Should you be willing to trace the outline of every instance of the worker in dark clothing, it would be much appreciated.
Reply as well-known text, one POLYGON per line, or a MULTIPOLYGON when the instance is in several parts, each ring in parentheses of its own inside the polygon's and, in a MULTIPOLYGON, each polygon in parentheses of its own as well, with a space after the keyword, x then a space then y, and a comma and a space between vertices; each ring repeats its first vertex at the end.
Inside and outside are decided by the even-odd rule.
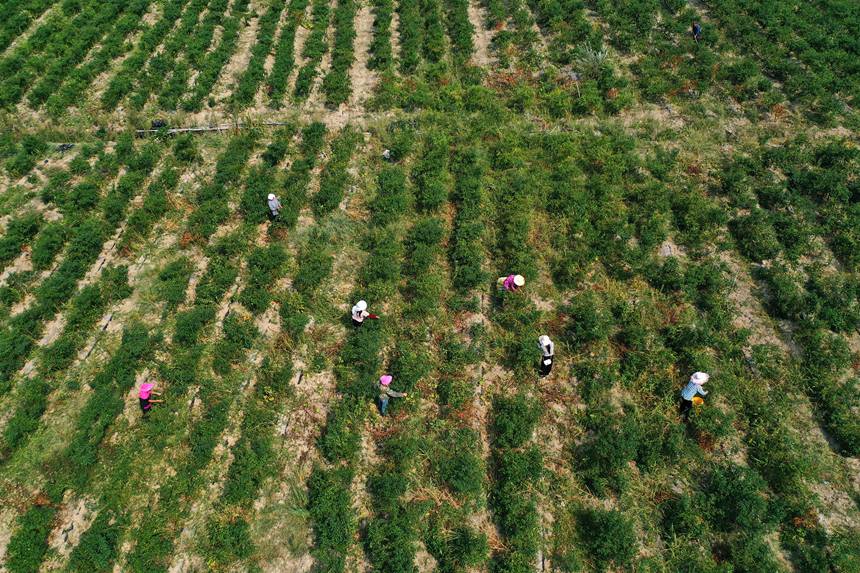
POLYGON ((700 23, 694 21, 692 24, 692 34, 694 39, 697 43, 701 40, 702 34, 702 28, 700 23))
POLYGON ((554 344, 547 335, 541 335, 538 340, 540 349, 542 354, 540 363, 539 372, 541 377, 544 377, 550 374, 554 360, 554 344))

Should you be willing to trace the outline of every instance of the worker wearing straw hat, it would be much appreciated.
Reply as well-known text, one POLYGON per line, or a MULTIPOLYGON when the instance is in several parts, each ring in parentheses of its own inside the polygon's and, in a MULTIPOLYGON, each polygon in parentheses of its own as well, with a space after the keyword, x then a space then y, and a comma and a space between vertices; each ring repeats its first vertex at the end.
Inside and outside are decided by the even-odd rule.
POLYGON ((510 292, 514 292, 525 285, 525 279, 522 275, 516 274, 512 274, 505 277, 499 277, 497 280, 497 285, 500 290, 504 290, 510 292))
POLYGON ((702 403, 702 399, 696 395, 706 396, 709 393, 703 389, 703 385, 707 383, 709 379, 709 374, 702 372, 695 372, 681 392, 680 412, 683 419, 686 420, 695 402, 702 403))
POLYGON ((279 200, 275 194, 271 193, 267 196, 267 202, 270 213, 270 219, 273 220, 278 218, 282 206, 279 200))
POLYGON ((397 392, 391 389, 390 385, 393 379, 392 375, 382 375, 379 380, 379 408, 381 415, 385 416, 390 398, 398 398, 407 396, 407 392, 397 392))
POLYGON ((153 403, 162 403, 164 400, 155 400, 150 397, 160 395, 160 392, 154 392, 154 383, 143 383, 139 390, 139 403, 143 414, 147 414, 151 409, 153 403))

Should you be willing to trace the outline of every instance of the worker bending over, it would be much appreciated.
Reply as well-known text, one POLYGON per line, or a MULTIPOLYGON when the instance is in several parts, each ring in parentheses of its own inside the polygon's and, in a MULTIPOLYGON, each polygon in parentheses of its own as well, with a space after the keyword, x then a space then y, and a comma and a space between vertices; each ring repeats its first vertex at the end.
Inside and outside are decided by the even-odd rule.
POLYGON ((368 305, 366 301, 360 300, 352 307, 351 314, 353 326, 358 327, 363 324, 364 320, 368 318, 374 320, 379 318, 377 315, 367 312, 368 305))
POLYGON ((702 372, 696 372, 691 377, 689 381, 681 392, 680 412, 683 419, 687 420, 697 394, 704 396, 709 393, 703 389, 703 385, 709 380, 709 374, 702 372))
POLYGON ((139 403, 143 414, 147 414, 151 409, 153 403, 161 403, 164 401, 151 399, 149 398, 154 395, 156 396, 160 395, 160 392, 154 392, 154 383, 143 383, 139 390, 139 403))
POLYGON ((497 281, 497 285, 500 290, 504 290, 510 292, 514 292, 525 285, 525 279, 522 275, 516 274, 517 275, 512 274, 505 277, 499 277, 497 281))

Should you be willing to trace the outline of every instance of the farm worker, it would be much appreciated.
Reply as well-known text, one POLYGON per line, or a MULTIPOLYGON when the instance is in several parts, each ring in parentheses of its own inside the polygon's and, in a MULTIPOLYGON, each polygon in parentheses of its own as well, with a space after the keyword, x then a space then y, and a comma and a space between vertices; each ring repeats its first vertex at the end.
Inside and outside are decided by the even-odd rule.
POLYGON ((505 277, 498 277, 497 284, 499 288, 510 292, 514 292, 525 285, 525 279, 522 275, 516 274, 517 275, 512 274, 505 277))
POLYGON ((551 371, 554 360, 554 344, 547 335, 541 335, 538 340, 540 349, 542 354, 541 359, 539 372, 541 377, 547 376, 551 371))
POLYGON ((351 309, 352 322, 355 327, 361 326, 366 318, 375 319, 379 318, 377 315, 367 312, 367 302, 363 300, 359 300, 351 309))
POLYGON ((709 374, 702 372, 696 372, 691 377, 689 381, 681 392, 681 397, 680 410, 682 418, 686 420, 695 400, 700 402, 701 398, 697 398, 697 394, 704 396, 709 393, 703 389, 703 385, 709 380, 709 374))
POLYGON ((274 220, 279 216, 279 212, 282 207, 280 202, 275 194, 269 193, 267 202, 270 213, 270 219, 274 220))
POLYGON ((382 156, 386 161, 390 161, 392 156, 391 157, 391 152, 389 149, 385 149, 382 154, 382 156))
POLYGON ((699 42, 702 36, 702 29, 699 23, 694 21, 692 24, 692 34, 696 42, 699 42))
POLYGON ((154 392, 154 383, 143 383, 139 390, 139 403, 142 411, 145 415, 150 411, 153 403, 162 403, 164 400, 159 400, 149 399, 153 395, 160 395, 160 392, 154 392))
POLYGON ((390 398, 406 397, 407 393, 394 391, 389 387, 393 379, 391 375, 382 375, 379 380, 379 389, 380 393, 379 398, 379 408, 381 415, 385 416, 390 398))

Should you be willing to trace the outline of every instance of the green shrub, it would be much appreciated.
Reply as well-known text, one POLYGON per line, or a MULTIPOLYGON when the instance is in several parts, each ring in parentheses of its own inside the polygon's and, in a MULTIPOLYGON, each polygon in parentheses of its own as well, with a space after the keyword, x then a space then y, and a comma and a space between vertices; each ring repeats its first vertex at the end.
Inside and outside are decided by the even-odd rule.
POLYGON ((57 511, 54 507, 34 505, 18 518, 14 534, 10 538, 6 553, 6 566, 11 573, 20 573, 38 571, 48 549, 47 539, 52 527, 57 511))
POLYGON ((632 524, 621 512, 612 510, 589 509, 581 512, 577 519, 583 533, 581 540, 591 558, 599 570, 603 571, 611 567, 627 567, 632 561, 637 552, 638 544, 634 528, 632 524))
POLYGON ((95 520, 82 536, 79 543, 72 551, 69 562, 69 570, 78 573, 87 573, 91 572, 106 573, 113 571, 115 559, 118 552, 122 529, 117 522, 117 518, 113 512, 108 510, 101 510, 95 520))
POLYGON ((306 298, 312 296, 330 274, 333 266, 333 256, 328 246, 329 242, 327 237, 315 232, 303 249, 299 261, 299 267, 293 280, 293 287, 306 298))
POLYGON ((381 169, 377 178, 377 193, 370 203, 370 208, 373 214, 372 221, 375 225, 382 226, 396 222, 405 213, 409 206, 409 196, 406 186, 406 177, 402 168, 395 165, 386 165, 381 169))
POLYGON ((588 412, 587 426, 590 431, 589 437, 575 450, 575 467, 588 487, 601 496, 606 494, 609 489, 620 493, 626 487, 629 477, 629 461, 636 459, 640 447, 641 437, 639 427, 632 414, 617 415, 606 408, 588 412))
POLYGON ((175 310, 185 299, 186 292, 193 269, 190 260, 184 257, 182 257, 167 264, 159 273, 157 278, 156 289, 158 295, 165 303, 165 313, 175 310))
POLYGON ((763 479, 755 470, 731 464, 715 467, 705 481, 704 488, 708 497, 715 526, 724 531, 742 531, 749 533, 760 531, 768 525, 771 518, 769 504, 765 495, 766 485, 763 479))
POLYGON ((256 315, 262 313, 268 306, 271 299, 270 290, 275 282, 283 275, 285 265, 287 261, 287 253, 280 244, 274 243, 264 247, 256 247, 248 257, 248 275, 245 287, 239 295, 238 300, 249 310, 256 315))
POLYGON ((315 467, 308 482, 308 508, 313 523, 316 546, 314 553, 317 563, 322 570, 335 572, 344 570, 346 558, 357 525, 352 503, 350 488, 353 478, 353 471, 347 467, 330 470, 315 467))
POLYGON ((197 146, 194 139, 194 135, 190 134, 181 134, 176 137, 173 146, 173 154, 176 159, 183 163, 192 164, 198 161, 200 156, 197 146))
POLYGON ((255 339, 259 333, 253 320, 240 317, 235 313, 231 313, 223 321, 223 339, 216 343, 213 350, 213 371, 222 376, 228 375, 233 364, 239 361, 245 351, 251 348, 255 339))
POLYGON ((511 398, 497 397, 493 404, 493 417, 492 434, 494 444, 500 448, 515 448, 521 446, 530 439, 534 428, 540 418, 541 412, 539 404, 527 398, 520 393, 511 398))
POLYGON ((747 215, 741 216, 731 221, 730 228, 738 244, 739 251, 752 260, 759 262, 773 258, 780 252, 781 248, 775 231, 770 222, 767 212, 759 208, 755 208, 747 215))
POLYGON ((613 326, 612 316, 601 300, 590 290, 575 296, 566 310, 569 319, 566 334, 578 347, 608 337, 613 326))
POLYGON ((361 438, 357 424, 362 420, 361 415, 363 411, 361 403, 355 400, 343 399, 336 404, 329 412, 325 429, 319 440, 319 447, 325 459, 332 463, 340 461, 354 461, 361 446, 361 438))
POLYGON ((0 239, 0 268, 15 258, 21 253, 23 246, 35 236, 39 230, 43 219, 39 213, 28 213, 12 220, 8 223, 5 234, 0 239))
POLYGON ((437 457, 437 470, 441 481, 459 498, 477 502, 480 498, 483 488, 484 468, 480 457, 481 447, 478 435, 475 431, 469 428, 458 428, 451 431, 443 442, 446 446, 441 456, 437 457))

